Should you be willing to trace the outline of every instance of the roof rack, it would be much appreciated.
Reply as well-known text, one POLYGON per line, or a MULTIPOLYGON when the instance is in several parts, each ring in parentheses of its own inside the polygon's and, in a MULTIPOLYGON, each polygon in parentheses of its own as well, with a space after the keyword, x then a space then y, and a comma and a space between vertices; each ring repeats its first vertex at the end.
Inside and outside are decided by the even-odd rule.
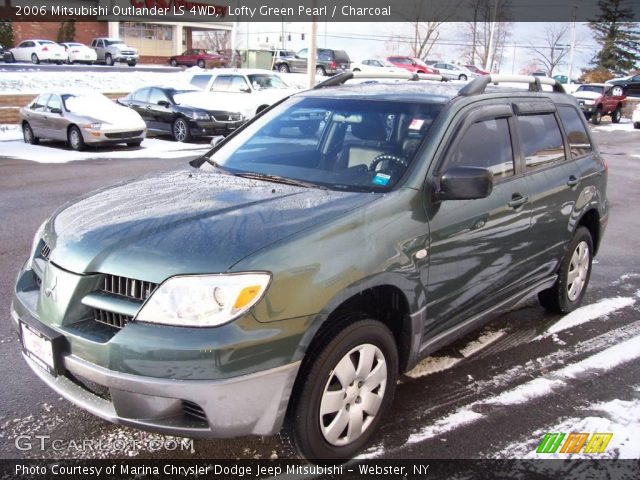
POLYGON ((553 78, 542 77, 530 75, 501 75, 491 74, 481 76, 476 78, 463 87, 458 93, 462 96, 471 96, 480 94, 484 92, 488 84, 508 83, 524 83, 529 84, 529 91, 542 92, 542 85, 549 85, 553 87, 553 91, 557 93, 566 93, 561 83, 553 78))
POLYGON ((358 72, 349 71, 340 73, 316 85, 313 89, 319 89, 343 84, 347 81, 353 79, 392 79, 416 81, 424 80, 447 81, 441 75, 427 74, 421 74, 409 72, 375 72, 371 73, 358 71, 358 72))

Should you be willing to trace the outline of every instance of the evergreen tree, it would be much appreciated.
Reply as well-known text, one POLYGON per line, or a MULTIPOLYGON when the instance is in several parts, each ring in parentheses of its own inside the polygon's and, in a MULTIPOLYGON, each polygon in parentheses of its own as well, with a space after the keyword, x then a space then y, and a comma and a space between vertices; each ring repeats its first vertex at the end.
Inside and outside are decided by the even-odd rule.
POLYGON ((0 20, 0 44, 6 49, 14 47, 14 39, 12 21, 10 20, 0 20))
POLYGON ((63 21, 60 26, 57 38, 57 43, 68 42, 73 42, 75 39, 75 19, 70 21, 63 21))
POLYGON ((633 22, 634 14, 632 7, 626 6, 628 0, 599 0, 598 2, 601 12, 594 20, 589 22, 589 26, 594 33, 595 40, 600 44, 601 48, 592 61, 595 66, 616 72, 633 70, 640 59, 640 39, 638 25, 633 22))

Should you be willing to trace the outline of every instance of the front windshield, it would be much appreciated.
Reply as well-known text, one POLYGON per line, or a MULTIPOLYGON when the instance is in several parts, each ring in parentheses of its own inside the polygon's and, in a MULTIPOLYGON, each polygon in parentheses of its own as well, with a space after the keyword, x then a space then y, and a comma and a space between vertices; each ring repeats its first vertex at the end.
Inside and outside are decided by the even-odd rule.
POLYGON ((604 92, 604 86, 592 85, 584 85, 579 87, 576 91, 577 92, 591 92, 600 93, 604 92))
POLYGON ((254 89, 283 89, 290 88, 278 76, 270 74, 251 74, 247 76, 250 82, 254 89))
POLYGON ((440 104, 332 98, 298 97, 283 103, 252 123, 209 157, 209 163, 204 163, 200 168, 209 169, 220 168, 233 175, 275 176, 331 189, 353 191, 388 191, 400 180, 441 108, 440 104))
POLYGON ((120 45, 124 44, 124 42, 120 40, 105 40, 105 44, 108 46, 115 45, 120 45))

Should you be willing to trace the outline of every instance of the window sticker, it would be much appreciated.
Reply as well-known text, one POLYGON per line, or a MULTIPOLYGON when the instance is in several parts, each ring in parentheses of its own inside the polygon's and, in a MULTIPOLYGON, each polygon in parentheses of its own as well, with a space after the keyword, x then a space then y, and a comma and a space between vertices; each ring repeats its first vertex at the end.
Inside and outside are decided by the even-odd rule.
POLYGON ((420 130, 422 127, 424 123, 424 119, 413 118, 409 126, 409 130, 420 130))
POLYGON ((391 176, 386 174, 380 173, 376 173, 376 174, 372 181, 373 184, 381 186, 385 186, 389 183, 391 176))

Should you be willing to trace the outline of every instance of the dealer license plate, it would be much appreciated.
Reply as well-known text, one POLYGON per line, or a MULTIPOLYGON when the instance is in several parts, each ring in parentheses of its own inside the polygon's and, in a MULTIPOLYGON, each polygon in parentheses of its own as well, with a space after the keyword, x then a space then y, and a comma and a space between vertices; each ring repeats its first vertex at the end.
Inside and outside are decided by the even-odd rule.
POLYGON ((43 334, 21 321, 20 325, 23 350, 27 356, 44 369, 53 375, 56 375, 53 346, 52 341, 43 334))

